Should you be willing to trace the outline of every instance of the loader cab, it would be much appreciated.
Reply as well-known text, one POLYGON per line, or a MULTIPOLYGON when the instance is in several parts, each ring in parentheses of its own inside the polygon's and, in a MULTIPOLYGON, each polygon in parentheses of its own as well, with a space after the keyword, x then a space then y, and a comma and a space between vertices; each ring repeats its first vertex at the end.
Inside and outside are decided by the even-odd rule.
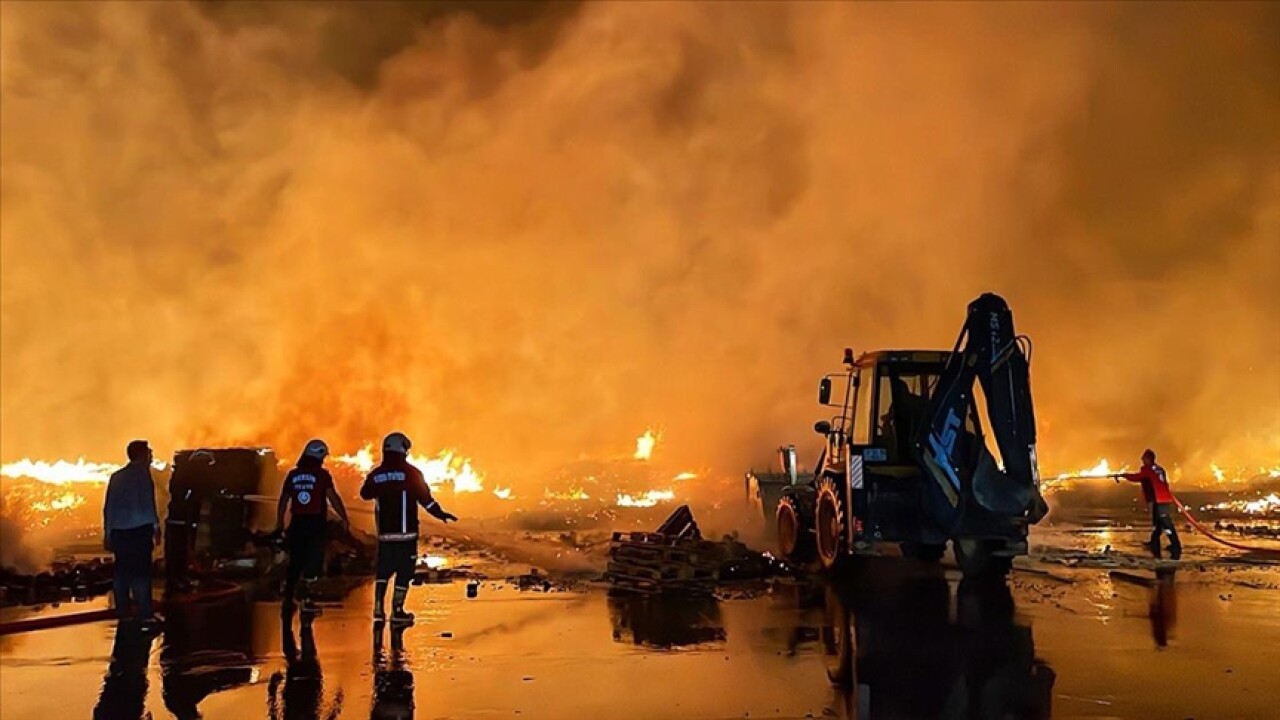
POLYGON ((929 421, 928 413, 930 400, 950 353, 940 351, 881 351, 862 355, 849 364, 843 377, 830 375, 823 379, 819 401, 837 408, 831 401, 832 390, 843 381, 844 398, 838 414, 829 423, 832 432, 828 434, 828 458, 840 460, 843 453, 836 445, 850 444, 861 451, 867 461, 888 465, 914 465, 912 443, 919 428, 929 421))

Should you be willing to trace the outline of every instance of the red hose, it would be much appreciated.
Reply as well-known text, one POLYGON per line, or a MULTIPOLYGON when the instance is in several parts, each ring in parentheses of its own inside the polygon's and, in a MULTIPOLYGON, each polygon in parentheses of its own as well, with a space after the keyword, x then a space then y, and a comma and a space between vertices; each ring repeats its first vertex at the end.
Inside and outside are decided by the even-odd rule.
POLYGON ((1187 508, 1177 497, 1173 496, 1174 502, 1177 507, 1195 529, 1210 539, 1225 546, 1239 550, 1270 555, 1280 556, 1280 549, 1250 546, 1234 542, 1218 536, 1195 519, 1187 508))

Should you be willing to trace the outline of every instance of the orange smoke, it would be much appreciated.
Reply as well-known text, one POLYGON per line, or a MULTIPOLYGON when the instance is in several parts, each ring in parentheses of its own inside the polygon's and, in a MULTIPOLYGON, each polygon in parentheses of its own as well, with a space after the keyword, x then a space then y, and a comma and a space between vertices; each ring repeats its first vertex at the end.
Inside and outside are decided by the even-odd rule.
POLYGON ((421 448, 455 448, 491 479, 484 488, 541 498, 527 478, 575 458, 631 455, 619 442, 651 422, 664 428, 662 459, 673 467, 747 468, 787 441, 816 456, 814 384, 846 347, 950 347, 968 301, 984 289, 1003 292, 1035 346, 1032 371, 1045 469, 1078 467, 1103 454, 1125 464, 1153 445, 1166 466, 1275 466, 1280 449, 1280 119, 1280 7, 1218 3, 1148 10, 1124 5, 608 4, 510 6, 176 3, 5 3, 0 6, 0 358, 0 458, 117 457, 132 437, 148 437, 163 458, 171 448, 236 443, 269 444, 288 459, 313 435, 350 450, 400 428, 421 448))

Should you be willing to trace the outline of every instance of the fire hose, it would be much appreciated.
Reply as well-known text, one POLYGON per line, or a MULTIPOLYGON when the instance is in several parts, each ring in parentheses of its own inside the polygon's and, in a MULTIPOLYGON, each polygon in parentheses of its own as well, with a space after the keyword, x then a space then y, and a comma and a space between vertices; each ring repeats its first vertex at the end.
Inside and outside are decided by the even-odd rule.
MULTIPOLYGON (((1224 546, 1247 552, 1280 557, 1280 548, 1253 546, 1229 540, 1218 535, 1198 521, 1176 495, 1170 491, 1174 504, 1191 525, 1195 529, 1209 539, 1224 546)), ((1069 476, 1064 477, 1079 479, 1098 478, 1113 478, 1117 483, 1126 476, 1122 474, 1110 474, 1105 476, 1091 475, 1069 476)))
POLYGON ((1192 516, 1188 508, 1174 495, 1173 497, 1175 505, 1194 528, 1211 540, 1218 543, 1231 548, 1244 551, 1269 555, 1280 557, 1280 549, 1246 545, 1228 540, 1217 535, 1199 522, 1192 516))

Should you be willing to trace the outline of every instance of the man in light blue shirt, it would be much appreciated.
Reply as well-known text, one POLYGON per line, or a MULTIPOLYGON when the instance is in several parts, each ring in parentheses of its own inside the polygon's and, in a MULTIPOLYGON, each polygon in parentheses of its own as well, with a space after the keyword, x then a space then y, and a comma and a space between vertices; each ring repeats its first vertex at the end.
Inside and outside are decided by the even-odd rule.
POLYGON ((117 612, 122 620, 128 616, 130 591, 137 606, 137 618, 145 630, 152 630, 152 548, 160 542, 161 534, 155 499, 155 490, 150 471, 153 453, 145 440, 134 440, 127 445, 128 464, 113 474, 109 480, 104 503, 104 547, 115 554, 114 579, 114 593, 117 612))

